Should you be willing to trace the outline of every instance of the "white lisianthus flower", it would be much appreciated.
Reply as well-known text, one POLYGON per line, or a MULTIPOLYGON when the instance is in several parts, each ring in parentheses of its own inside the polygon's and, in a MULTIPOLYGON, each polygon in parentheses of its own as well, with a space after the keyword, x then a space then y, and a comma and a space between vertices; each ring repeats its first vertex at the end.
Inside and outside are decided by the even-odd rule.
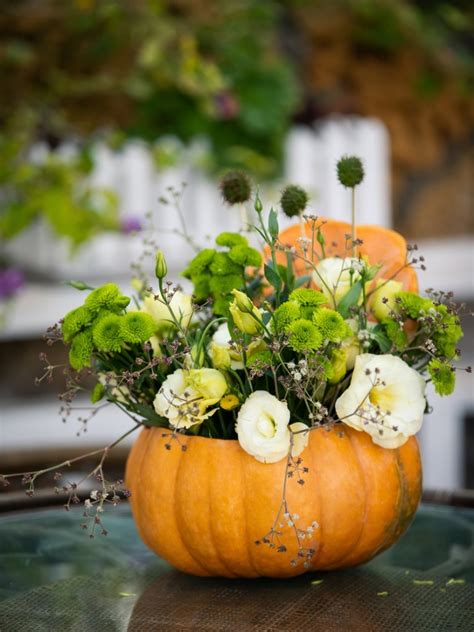
MULTIPOLYGON (((255 391, 247 399, 242 406, 237 417, 236 430, 241 447, 249 454, 259 461, 266 463, 274 463, 284 458, 288 453, 290 447, 291 435, 290 430, 296 432, 304 429, 304 424, 296 423, 289 426, 290 412, 286 403, 278 400, 276 397, 265 391, 255 391)), ((303 451, 308 439, 308 431, 294 436, 293 448, 292 452, 293 456, 297 456, 303 451)))
POLYGON ((155 409, 158 414, 168 419, 171 426, 175 428, 189 428, 197 423, 201 423, 215 413, 217 409, 208 409, 221 399, 227 390, 227 384, 223 375, 215 369, 197 369, 189 371, 178 369, 166 378, 156 396, 154 402, 155 409))
POLYGON ((353 271, 352 276, 352 284, 360 279, 360 272, 365 264, 362 260, 355 258, 346 258, 330 257, 324 259, 319 262, 313 274, 313 280, 327 298, 331 307, 335 308, 351 287, 351 270, 353 271))
POLYGON ((144 298, 141 310, 142 311, 152 316, 157 326, 157 332, 162 333, 171 328, 175 327, 174 320, 170 310, 173 312, 174 317, 183 329, 186 329, 190 324, 193 314, 192 296, 181 291, 182 290, 176 290, 168 304, 160 297, 156 298, 151 294, 144 298))
POLYGON ((426 403, 424 395, 426 385, 424 380, 418 372, 410 367, 397 356, 389 355, 362 354, 357 356, 350 386, 336 401, 336 412, 341 421, 357 430, 366 432, 371 435, 373 442, 385 448, 397 448, 404 444, 410 436, 416 434, 421 428, 426 403))

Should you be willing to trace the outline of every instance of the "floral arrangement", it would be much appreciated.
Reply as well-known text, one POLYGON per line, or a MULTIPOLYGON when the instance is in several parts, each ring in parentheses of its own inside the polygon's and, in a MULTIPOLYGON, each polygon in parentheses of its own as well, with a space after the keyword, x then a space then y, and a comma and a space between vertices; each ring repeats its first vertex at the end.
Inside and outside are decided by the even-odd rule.
MULTIPOLYGON (((384 229, 356 226, 355 191, 365 175, 359 157, 343 157, 336 166, 340 182, 352 191, 352 223, 329 222, 307 213, 308 195, 300 187, 289 185, 280 196, 284 214, 297 219, 296 225, 280 233, 277 211, 264 212, 260 199, 243 173, 230 173, 222 179, 221 190, 227 204, 245 205, 252 198, 256 223, 246 221, 240 233, 223 232, 216 237, 214 247, 200 249, 182 273, 192 285, 191 293, 168 281, 165 255, 157 251, 154 283, 147 282, 143 274, 132 281, 136 294, 128 298, 113 282, 94 289, 80 282, 74 285, 85 293, 85 301, 48 332, 49 344, 61 340, 69 347, 68 390, 62 397, 64 415, 69 414, 75 396, 84 390, 84 378, 93 376, 92 404, 117 406, 135 422, 131 432, 142 426, 163 428, 167 450, 179 448, 182 434, 237 441, 242 449, 262 464, 287 460, 286 475, 303 484, 305 467, 300 458, 313 429, 347 425, 370 436, 374 443, 390 451, 399 447, 420 430, 427 407, 425 388, 429 381, 442 397, 453 392, 459 354, 457 344, 462 335, 458 307, 450 294, 430 292, 428 298, 418 294, 415 267, 424 267, 424 259, 397 234, 384 229)), ((102 451, 100 465, 91 472, 102 484, 85 502, 85 514, 99 524, 105 503, 117 503, 121 495, 119 482, 107 483, 101 467, 108 452, 122 437, 102 451)), ((48 469, 21 475, 30 494, 39 475, 69 465, 68 461, 48 469)), ((276 519, 292 521, 283 485, 282 513, 276 519)), ((76 489, 64 486, 71 502, 79 502, 76 489)), ((54 370, 44 354, 45 377, 50 379, 54 370)), ((274 540, 265 536, 262 541, 274 547, 274 540)))

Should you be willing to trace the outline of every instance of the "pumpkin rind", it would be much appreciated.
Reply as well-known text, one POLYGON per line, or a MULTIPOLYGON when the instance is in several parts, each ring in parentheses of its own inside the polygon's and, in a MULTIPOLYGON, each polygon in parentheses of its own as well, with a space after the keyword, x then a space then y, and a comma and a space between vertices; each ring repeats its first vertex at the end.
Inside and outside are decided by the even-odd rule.
MULTIPOLYGON (((356 237, 364 242, 358 248, 359 253, 368 257, 371 264, 383 264, 376 277, 393 278, 403 283, 405 291, 418 292, 418 283, 416 271, 411 266, 406 266, 407 246, 405 239, 395 231, 375 225, 362 225, 356 227, 356 237)), ((327 222, 321 225, 321 230, 326 242, 325 250, 326 256, 351 257, 351 250, 346 248, 347 243, 346 236, 351 234, 351 227, 349 223, 333 220, 325 220, 319 217, 319 220, 327 222)), ((300 255, 301 249, 298 241, 302 236, 300 223, 287 227, 279 233, 279 240, 283 245, 296 247, 300 255)), ((300 259, 296 259, 294 264, 296 275, 306 275, 305 263, 300 259)), ((282 252, 277 252, 277 259, 279 263, 286 265, 286 255, 282 252)), ((311 222, 306 222, 305 232, 307 236, 311 237, 311 222)), ((267 245, 263 254, 268 258, 270 253, 267 245)), ((320 246, 316 243, 315 248, 318 253, 320 246)))
POLYGON ((417 508, 421 491, 421 463, 416 439, 412 437, 400 449, 388 450, 375 445, 367 434, 339 424, 331 430, 320 429, 311 431, 308 446, 302 454, 303 464, 310 469, 304 476, 305 485, 299 485, 294 478, 287 481, 287 498, 290 512, 298 514, 297 527, 304 528, 317 521, 319 526, 302 545, 317 549, 309 569, 289 564, 299 551, 294 533, 285 523, 282 529, 282 541, 288 550, 282 554, 263 544, 254 544, 271 529, 280 507, 286 460, 271 464, 262 464, 242 450, 238 442, 179 435, 179 441, 170 438, 170 432, 159 428, 144 429, 132 448, 127 464, 126 483, 132 494, 130 501, 139 533, 148 546, 178 569, 191 574, 232 577, 292 577, 309 570, 328 570, 363 563, 395 542, 408 526, 417 508))

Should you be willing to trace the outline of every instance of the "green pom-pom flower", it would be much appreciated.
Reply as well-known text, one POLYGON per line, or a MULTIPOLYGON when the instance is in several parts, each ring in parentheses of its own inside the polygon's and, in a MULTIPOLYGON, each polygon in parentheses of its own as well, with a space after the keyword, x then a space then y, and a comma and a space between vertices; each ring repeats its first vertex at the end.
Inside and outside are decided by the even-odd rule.
POLYGON ((214 276, 210 278, 209 282, 209 286, 212 293, 217 294, 230 294, 233 289, 238 289, 243 286, 243 281, 242 276, 234 274, 230 274, 228 275, 218 276, 214 276))
POLYGON ((148 314, 136 311, 125 314, 120 320, 122 338, 125 342, 134 343, 144 343, 152 337, 156 331, 156 325, 152 317, 148 314))
POLYGON ((216 315, 229 316, 229 310, 230 306, 233 301, 233 295, 227 296, 222 296, 218 298, 214 301, 213 307, 213 311, 216 315))
POLYGON ((125 308, 129 304, 130 300, 129 298, 122 295, 117 285, 112 283, 108 283, 92 291, 86 299, 85 302, 85 306, 96 313, 103 309, 113 311, 119 311, 125 308))
POLYGON ((262 262, 261 254, 255 249, 249 246, 245 245, 237 245, 230 250, 229 256, 233 262, 239 265, 244 266, 260 267, 262 262))
POLYGON ((323 339, 332 342, 339 342, 350 335, 351 333, 342 316, 334 310, 324 307, 314 312, 312 319, 314 323, 323 336, 323 339))
POLYGON ((182 274, 187 278, 191 278, 195 276, 201 275, 207 271, 216 253, 216 249, 204 249, 196 255, 188 265, 186 269, 182 274))
POLYGON ((394 346, 399 350, 403 350, 407 345, 407 337, 403 327, 401 327, 399 322, 395 320, 388 319, 382 322, 385 329, 387 336, 394 346))
POLYGON ((287 330, 289 337, 289 344, 295 351, 300 352, 314 351, 320 348, 323 342, 322 334, 312 322, 301 318, 289 324, 287 330))
POLYGON ((340 183, 347 188, 353 188, 361 183, 364 177, 364 171, 361 159, 356 156, 344 156, 337 162, 337 173, 340 183))
POLYGON ((247 366, 250 368, 261 369, 263 370, 271 366, 272 362, 272 353, 268 350, 263 350, 253 354, 247 358, 247 366))
POLYGON ((435 323, 436 331, 432 334, 432 339, 439 353, 445 357, 450 358, 455 357, 457 344, 463 335, 463 332, 457 316, 449 311, 446 305, 437 305, 435 323))
POLYGON ((297 185, 289 185, 284 190, 280 199, 280 204, 284 213, 290 218, 296 216, 301 215, 304 210, 305 209, 309 199, 307 192, 297 185))
POLYGON ((220 185, 221 192, 224 199, 227 203, 231 205, 239 203, 243 203, 249 200, 251 195, 251 185, 249 177, 244 173, 240 171, 230 171, 222 179, 220 185))
POLYGON ((226 232, 221 232, 215 240, 217 245, 232 248, 239 245, 246 246, 248 245, 248 240, 243 236, 238 233, 226 232))
POLYGON ((434 385, 436 393, 442 396, 452 395, 455 387, 455 372, 451 366, 439 359, 435 358, 428 365, 428 371, 434 385))
POLYGON ((327 299, 324 294, 318 291, 308 288, 297 288, 290 294, 289 299, 296 302, 301 306, 308 306, 317 307, 323 304, 327 303, 327 299))
POLYGON ((416 320, 421 316, 426 316, 430 311, 435 309, 434 303, 429 299, 423 297, 413 292, 400 292, 395 296, 396 304, 398 304, 404 313, 409 317, 416 320))
POLYGON ((196 300, 201 301, 205 300, 209 297, 210 293, 210 278, 209 274, 200 274, 202 275, 193 276, 192 281, 194 285, 193 293, 196 300))
POLYGON ((105 389, 102 383, 98 382, 97 382, 94 387, 91 393, 90 399, 91 403, 95 404, 96 403, 102 399, 105 393, 105 389))
POLYGON ((122 348, 125 342, 123 337, 121 324, 122 324, 123 317, 114 314, 110 314, 100 319, 93 327, 93 340, 96 347, 99 351, 110 352, 119 352, 122 348))
POLYGON ((301 317, 311 320, 313 313, 323 304, 327 303, 327 298, 321 292, 308 288, 298 288, 291 293, 289 298, 300 306, 301 317))
POLYGON ((232 261, 228 253, 218 252, 213 259, 210 268, 212 274, 219 275, 241 274, 241 266, 240 266, 232 261))
POLYGON ((272 322, 272 328, 276 328, 280 332, 286 332, 289 325, 293 322, 301 317, 300 307, 296 302, 288 301, 282 304, 274 311, 272 322))
POLYGON ((89 331, 85 332, 81 332, 76 335, 73 340, 69 352, 69 363, 74 370, 78 371, 91 365, 91 358, 93 350, 93 345, 91 335, 89 331))
POLYGON ((84 330, 91 325, 94 316, 91 310, 84 306, 81 306, 70 311, 64 318, 62 325, 62 331, 64 342, 70 342, 76 334, 84 330))

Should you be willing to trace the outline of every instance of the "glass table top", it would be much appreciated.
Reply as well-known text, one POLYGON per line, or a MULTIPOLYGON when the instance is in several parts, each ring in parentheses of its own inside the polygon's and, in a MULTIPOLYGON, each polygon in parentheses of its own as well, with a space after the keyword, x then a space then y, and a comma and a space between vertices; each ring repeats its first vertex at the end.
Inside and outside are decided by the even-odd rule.
POLYGON ((101 631, 203 630, 328 631, 452 630, 456 632, 474 629, 474 510, 431 506, 421 507, 410 529, 395 546, 364 566, 343 571, 307 574, 293 580, 233 580, 190 577, 176 571, 146 548, 137 535, 128 506, 124 505, 107 512, 103 518, 109 534, 90 539, 80 527, 80 510, 67 513, 58 508, 21 512, 0 517, 0 632, 101 631))

